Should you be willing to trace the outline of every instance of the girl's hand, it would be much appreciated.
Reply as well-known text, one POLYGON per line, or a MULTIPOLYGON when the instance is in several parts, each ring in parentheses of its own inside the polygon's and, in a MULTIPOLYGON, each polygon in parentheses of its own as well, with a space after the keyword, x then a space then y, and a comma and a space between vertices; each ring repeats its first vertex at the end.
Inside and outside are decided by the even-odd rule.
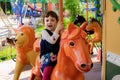
POLYGON ((60 31, 64 29, 64 24, 61 22, 59 22, 57 27, 59 28, 59 32, 60 31))
POLYGON ((62 22, 58 22, 55 32, 59 34, 60 33, 62 33, 60 32, 64 30, 64 24, 62 22))

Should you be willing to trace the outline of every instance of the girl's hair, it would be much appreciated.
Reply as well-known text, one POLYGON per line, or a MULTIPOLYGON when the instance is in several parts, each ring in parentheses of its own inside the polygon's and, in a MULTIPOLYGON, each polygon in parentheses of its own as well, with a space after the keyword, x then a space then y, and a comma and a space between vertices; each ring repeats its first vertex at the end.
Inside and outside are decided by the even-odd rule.
POLYGON ((55 18, 58 23, 59 18, 58 20, 58 15, 53 11, 49 11, 44 15, 43 20, 44 23, 44 18, 47 17, 49 17, 50 16, 55 18))

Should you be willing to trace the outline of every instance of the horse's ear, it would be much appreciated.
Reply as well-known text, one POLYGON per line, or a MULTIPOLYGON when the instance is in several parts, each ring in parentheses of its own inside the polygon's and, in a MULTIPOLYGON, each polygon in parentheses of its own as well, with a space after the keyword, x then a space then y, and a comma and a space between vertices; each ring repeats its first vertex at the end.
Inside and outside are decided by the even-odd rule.
POLYGON ((83 30, 85 30, 88 23, 86 21, 84 22, 80 25, 80 28, 83 30))
POLYGON ((72 23, 69 23, 68 28, 69 35, 74 29, 75 31, 76 27, 74 24, 74 23, 70 22, 72 23))
POLYGON ((85 40, 87 36, 87 33, 85 31, 81 30, 81 35, 85 40))

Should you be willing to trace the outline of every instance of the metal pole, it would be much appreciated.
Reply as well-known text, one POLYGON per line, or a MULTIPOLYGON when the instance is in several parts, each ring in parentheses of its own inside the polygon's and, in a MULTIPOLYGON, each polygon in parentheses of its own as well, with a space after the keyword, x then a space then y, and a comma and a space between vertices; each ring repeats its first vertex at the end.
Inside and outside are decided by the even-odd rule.
POLYGON ((63 0, 59 0, 59 18, 60 22, 63 22, 63 0))
POLYGON ((88 23, 88 0, 86 0, 86 20, 88 23))

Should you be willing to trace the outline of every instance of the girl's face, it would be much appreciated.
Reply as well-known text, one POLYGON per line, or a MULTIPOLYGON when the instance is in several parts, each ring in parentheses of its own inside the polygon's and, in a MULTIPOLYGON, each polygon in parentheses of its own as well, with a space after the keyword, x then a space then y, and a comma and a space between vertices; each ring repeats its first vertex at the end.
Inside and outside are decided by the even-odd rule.
POLYGON ((45 17, 44 21, 46 29, 51 30, 49 31, 54 31, 57 25, 57 21, 56 18, 55 18, 51 16, 47 17, 45 17))

